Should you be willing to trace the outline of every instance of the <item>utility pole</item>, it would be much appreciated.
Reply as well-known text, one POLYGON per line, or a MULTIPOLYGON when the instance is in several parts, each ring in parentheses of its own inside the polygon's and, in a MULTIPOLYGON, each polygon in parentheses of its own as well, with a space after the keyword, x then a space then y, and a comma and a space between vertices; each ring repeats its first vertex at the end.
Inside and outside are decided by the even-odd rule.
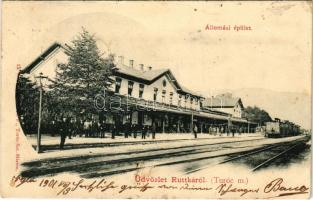
POLYGON ((41 131, 40 133, 41 123, 42 107, 42 79, 47 78, 45 75, 44 77, 42 73, 40 73, 39 76, 34 77, 39 79, 39 90, 40 94, 39 103, 38 120, 37 138, 37 153, 40 153, 41 151, 40 147, 41 139, 41 131))
POLYGON ((194 130, 194 122, 193 124, 194 120, 194 114, 192 110, 191 112, 191 118, 190 129, 191 133, 193 133, 195 138, 197 138, 197 134, 194 130))
POLYGON ((250 133, 250 124, 248 119, 248 133, 250 133))
POLYGON ((230 132, 231 135, 231 130, 233 125, 232 124, 231 117, 230 113, 228 117, 227 127, 228 131, 227 129, 227 137, 230 132))

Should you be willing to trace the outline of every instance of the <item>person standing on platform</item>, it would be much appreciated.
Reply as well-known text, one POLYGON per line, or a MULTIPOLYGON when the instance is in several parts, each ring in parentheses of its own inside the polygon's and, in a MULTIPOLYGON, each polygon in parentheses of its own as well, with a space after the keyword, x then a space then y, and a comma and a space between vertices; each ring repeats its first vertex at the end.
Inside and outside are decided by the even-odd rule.
POLYGON ((83 126, 85 137, 88 137, 88 122, 86 119, 83 124, 83 126))
POLYGON ((54 137, 56 130, 56 124, 55 120, 52 120, 51 125, 51 130, 50 128, 52 136, 53 137, 54 137))
POLYGON ((82 136, 84 129, 84 124, 82 120, 78 120, 77 123, 78 123, 77 126, 78 130, 76 131, 79 132, 79 137, 83 137, 82 136))
POLYGON ((67 123, 67 119, 65 118, 64 117, 60 123, 60 130, 59 128, 60 132, 61 139, 60 142, 60 149, 63 149, 64 147, 65 142, 67 134, 68 128, 67 123))
POLYGON ((156 125, 154 121, 152 124, 151 130, 152 132, 152 139, 155 139, 156 131, 156 125))
POLYGON ((76 119, 71 119, 70 121, 72 130, 71 135, 72 133, 72 137, 76 137, 78 128, 79 127, 75 124, 77 124, 76 119))
POLYGON ((128 122, 127 122, 123 125, 124 137, 124 138, 128 138, 128 133, 129 129, 128 122))
POLYGON ((197 138, 197 135, 198 129, 196 125, 195 124, 193 129, 194 135, 194 137, 197 138))
POLYGON ((146 139, 147 129, 147 127, 145 126, 143 126, 142 131, 142 139, 146 139))
POLYGON ((134 138, 137 138, 137 133, 138 129, 137 125, 133 124, 135 125, 132 125, 132 129, 134 138))
POLYGON ((68 133, 67 134, 69 139, 72 139, 72 135, 74 126, 72 123, 72 120, 68 118, 66 121, 67 131, 68 133))
POLYGON ((93 120, 92 123, 92 137, 98 137, 99 131, 98 122, 95 120, 93 120))
POLYGON ((105 121, 104 120, 100 122, 100 136, 101 138, 105 138, 105 121))
POLYGON ((117 128, 115 124, 113 124, 112 132, 111 137, 111 139, 115 139, 115 135, 117 132, 117 128))
POLYGON ((241 126, 239 129, 239 134, 240 136, 243 131, 243 128, 241 126))

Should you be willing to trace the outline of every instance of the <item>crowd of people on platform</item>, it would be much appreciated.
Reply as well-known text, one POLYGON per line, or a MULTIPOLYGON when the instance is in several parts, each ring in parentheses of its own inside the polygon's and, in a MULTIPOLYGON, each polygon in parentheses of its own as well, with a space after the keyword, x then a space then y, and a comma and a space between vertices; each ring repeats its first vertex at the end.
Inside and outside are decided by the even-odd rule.
MULTIPOLYGON (((71 139, 74 137, 101 138, 107 138, 109 137, 113 139, 117 136, 124 136, 125 138, 132 137, 134 138, 141 137, 141 139, 145 139, 151 135, 154 140, 156 137, 156 132, 167 132, 174 133, 176 129, 176 131, 183 132, 187 131, 189 133, 191 132, 190 128, 180 125, 178 129, 173 123, 172 126, 167 126, 166 129, 161 130, 159 125, 155 122, 150 123, 150 125, 131 124, 130 122, 122 123, 109 124, 104 120, 89 119, 83 120, 76 120, 75 118, 67 117, 62 117, 55 120, 53 120, 43 128, 42 132, 49 133, 53 136, 60 135, 60 149, 64 148, 66 138, 71 139)), ((247 131, 246 128, 233 126, 229 127, 225 124, 203 126, 202 128, 195 122, 193 126, 192 132, 197 139, 197 133, 206 133, 214 135, 221 135, 225 133, 233 136, 237 133, 242 133, 247 131)))
POLYGON ((122 125, 110 124, 106 124, 105 121, 88 120, 82 121, 77 121, 73 119, 65 117, 59 120, 52 121, 48 129, 48 132, 52 133, 52 137, 59 133, 61 139, 60 144, 60 149, 63 149, 65 142, 66 138, 71 139, 78 136, 80 137, 99 138, 111 137, 113 139, 117 136, 123 134, 125 138, 132 137, 136 138, 141 135, 142 140, 149 136, 150 132, 154 140, 156 136, 156 126, 154 122, 151 126, 145 125, 132 124, 128 123, 122 125), (110 136, 106 136, 107 132, 111 132, 110 136))

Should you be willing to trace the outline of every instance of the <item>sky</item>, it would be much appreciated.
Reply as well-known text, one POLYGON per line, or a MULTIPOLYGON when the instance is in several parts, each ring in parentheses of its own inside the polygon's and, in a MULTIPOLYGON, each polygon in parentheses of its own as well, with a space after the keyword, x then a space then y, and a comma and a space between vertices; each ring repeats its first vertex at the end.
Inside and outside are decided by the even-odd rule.
POLYGON ((141 64, 150 65, 155 69, 162 68, 170 68, 181 84, 195 91, 210 95, 214 91, 224 89, 259 88, 281 91, 311 93, 311 7, 309 2, 269 2, 185 2, 181 3, 173 2, 11 2, 4 2, 3 25, 4 29, 3 37, 4 55, 14 53, 14 59, 7 60, 9 64, 13 66, 18 63, 25 67, 44 50, 55 41, 69 43, 83 27, 97 37, 99 46, 103 52, 124 56, 127 63, 129 59, 135 59, 135 65, 141 64), (245 25, 251 27, 251 31, 214 31, 205 29, 206 25, 225 26, 245 25))

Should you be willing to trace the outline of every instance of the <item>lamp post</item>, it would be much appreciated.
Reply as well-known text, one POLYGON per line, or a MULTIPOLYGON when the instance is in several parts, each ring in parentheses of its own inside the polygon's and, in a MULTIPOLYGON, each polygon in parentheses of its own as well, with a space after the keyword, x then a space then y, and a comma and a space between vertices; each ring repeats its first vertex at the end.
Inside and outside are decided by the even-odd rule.
POLYGON ((41 139, 41 134, 40 130, 41 126, 41 122, 42 106, 42 79, 47 78, 45 75, 44 77, 42 73, 40 73, 39 76, 34 77, 39 79, 39 90, 40 94, 39 103, 38 120, 37 138, 37 149, 36 147, 37 153, 40 153, 41 151, 40 147, 41 139))

